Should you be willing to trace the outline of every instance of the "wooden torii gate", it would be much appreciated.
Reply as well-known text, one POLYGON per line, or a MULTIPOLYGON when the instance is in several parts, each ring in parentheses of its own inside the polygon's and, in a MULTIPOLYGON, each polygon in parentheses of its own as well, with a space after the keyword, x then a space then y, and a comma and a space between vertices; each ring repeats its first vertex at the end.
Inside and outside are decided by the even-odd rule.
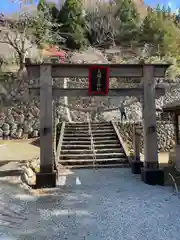
MULTIPOLYGON (((142 86, 135 88, 129 88, 109 89, 108 96, 135 96, 141 98, 143 107, 144 135, 144 167, 141 172, 142 179, 145 183, 154 185, 155 184, 163 184, 163 172, 159 169, 158 158, 158 150, 156 124, 156 115, 155 100, 156 96, 164 95, 166 90, 162 87, 155 86, 155 77, 159 78, 164 77, 169 64, 53 64, 49 63, 37 64, 27 64, 26 65, 27 72, 30 79, 35 79, 40 78, 40 86, 34 86, 30 87, 30 94, 36 95, 40 95, 40 171, 36 176, 36 188, 49 187, 55 187, 57 178, 56 173, 54 170, 53 151, 52 141, 53 127, 52 102, 54 98, 65 96, 73 97, 74 96, 89 96, 88 89, 65 89, 54 87, 52 82, 52 78, 62 78, 69 77, 88 78, 88 70, 94 66, 102 68, 103 67, 109 67, 109 77, 124 78, 131 78, 142 79, 142 86)), ((140 165, 139 160, 135 164, 140 165)))

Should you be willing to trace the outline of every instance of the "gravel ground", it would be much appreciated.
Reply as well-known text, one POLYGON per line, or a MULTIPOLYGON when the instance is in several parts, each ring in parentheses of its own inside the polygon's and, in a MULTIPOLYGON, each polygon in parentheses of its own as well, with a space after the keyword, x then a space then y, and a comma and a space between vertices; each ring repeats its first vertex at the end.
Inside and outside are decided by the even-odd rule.
POLYGON ((4 215, 5 207, 0 212, 0 239, 28 239, 26 240, 35 239, 39 240, 48 239, 57 240, 61 239, 72 240, 145 240, 180 240, 180 214, 180 198, 176 195, 174 195, 171 187, 150 186, 142 183, 139 176, 132 175, 129 169, 102 169, 100 170, 76 170, 61 176, 59 182, 60 186, 52 191, 47 195, 37 195, 31 196, 25 192, 22 188, 17 187, 16 182, 9 183, 5 180, 0 180, 1 187, 0 192, 1 203, 17 212, 19 217, 16 218, 17 214, 11 212, 11 217, 8 221, 6 215, 4 215), (9 221, 15 221, 8 226, 4 225, 9 221))

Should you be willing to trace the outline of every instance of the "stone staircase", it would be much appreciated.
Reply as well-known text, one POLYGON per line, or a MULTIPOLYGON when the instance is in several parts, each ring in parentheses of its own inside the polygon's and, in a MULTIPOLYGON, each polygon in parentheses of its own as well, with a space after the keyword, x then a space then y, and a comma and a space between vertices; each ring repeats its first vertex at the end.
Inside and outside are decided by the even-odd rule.
POLYGON ((89 123, 66 123, 64 129, 62 140, 61 149, 59 153, 59 163, 69 168, 80 168, 103 167, 127 167, 129 166, 127 158, 121 143, 119 139, 112 123, 110 122, 91 122, 91 135, 89 129, 89 123))

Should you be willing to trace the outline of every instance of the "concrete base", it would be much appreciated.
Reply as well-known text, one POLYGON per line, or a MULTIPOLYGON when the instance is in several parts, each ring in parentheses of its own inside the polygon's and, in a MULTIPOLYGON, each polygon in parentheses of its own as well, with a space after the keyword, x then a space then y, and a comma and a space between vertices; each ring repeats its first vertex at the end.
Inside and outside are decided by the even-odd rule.
POLYGON ((141 168, 143 168, 143 162, 137 160, 133 160, 131 163, 131 172, 134 174, 140 174, 141 172, 141 168))
POLYGON ((151 185, 159 185, 163 186, 164 184, 164 171, 160 169, 150 169, 142 168, 141 171, 141 178, 144 183, 151 185))
POLYGON ((36 184, 35 188, 37 189, 42 188, 52 188, 56 187, 56 171, 55 171, 51 173, 36 173, 36 184))

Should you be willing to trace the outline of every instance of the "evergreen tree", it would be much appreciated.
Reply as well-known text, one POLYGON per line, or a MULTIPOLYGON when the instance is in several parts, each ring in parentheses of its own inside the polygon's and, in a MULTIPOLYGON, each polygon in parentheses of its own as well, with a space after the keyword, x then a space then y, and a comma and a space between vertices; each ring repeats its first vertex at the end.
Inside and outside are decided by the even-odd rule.
POLYGON ((52 3, 47 3, 47 1, 45 0, 39 0, 38 7, 37 5, 37 10, 40 11, 44 12, 47 11, 48 8, 50 14, 52 18, 52 21, 55 22, 57 21, 57 16, 58 18, 59 11, 56 6, 56 4, 52 3))
POLYGON ((58 30, 57 32, 59 26, 57 23, 57 16, 59 12, 55 5, 56 4, 49 3, 48 4, 46 0, 40 0, 38 5, 37 8, 38 15, 40 16, 38 20, 36 19, 35 18, 34 24, 33 33, 36 39, 36 44, 40 47, 47 43, 48 44, 55 44, 60 45, 64 40, 58 32, 58 30), (43 41, 42 41, 43 38, 45 40, 43 41), (39 41, 40 39, 41 39, 41 41, 39 41))
POLYGON ((162 17, 162 10, 160 4, 157 4, 156 8, 155 9, 156 14, 157 12, 158 17, 162 17))
POLYGON ((165 18, 168 16, 167 10, 165 5, 163 5, 162 10, 162 17, 165 18))
POLYGON ((178 47, 180 36, 179 32, 174 23, 171 19, 164 19, 155 11, 153 11, 148 13, 143 22, 141 29, 141 35, 140 37, 141 43, 147 43, 152 45, 154 49, 156 54, 160 52, 161 55, 169 54, 174 55, 178 54, 178 47))
POLYGON ((39 2, 37 8, 38 11, 45 11, 45 10, 48 6, 47 2, 45 1, 47 0, 39 0, 39 2))
POLYGON ((127 44, 127 43, 131 44, 137 41, 137 39, 139 28, 139 19, 140 21, 139 15, 135 7, 133 2, 130 0, 117 0, 116 5, 117 3, 117 9, 115 17, 118 19, 119 23, 119 33, 117 39, 117 41, 121 43, 122 44, 127 44))
POLYGON ((171 15, 171 9, 168 5, 167 11, 167 15, 170 19, 171 15))
POLYGON ((87 42, 85 36, 85 20, 83 14, 83 4, 82 0, 66 0, 62 8, 59 13, 58 18, 58 23, 62 24, 63 25, 59 28, 59 32, 63 33, 63 34, 66 39, 66 44, 68 48, 75 49, 79 49, 84 46, 87 42))
POLYGON ((180 28, 180 9, 179 7, 178 12, 176 15, 175 19, 175 23, 178 28, 180 28))

